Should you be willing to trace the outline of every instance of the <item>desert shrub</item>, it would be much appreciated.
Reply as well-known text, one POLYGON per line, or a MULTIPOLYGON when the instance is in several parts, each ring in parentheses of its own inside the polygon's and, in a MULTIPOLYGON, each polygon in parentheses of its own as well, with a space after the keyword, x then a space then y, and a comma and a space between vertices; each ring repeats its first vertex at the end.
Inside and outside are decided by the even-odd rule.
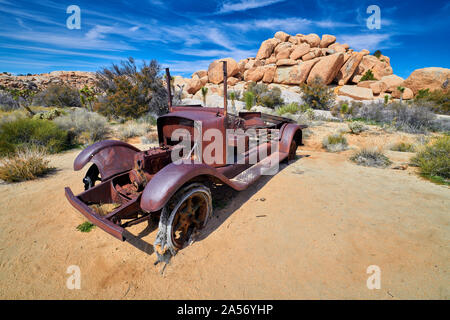
POLYGON ((361 102, 353 101, 341 101, 338 103, 334 104, 330 111, 331 111, 331 113, 334 117, 347 118, 351 118, 354 116, 356 116, 357 112, 363 105, 361 102))
POLYGON ((360 80, 360 82, 365 81, 367 81, 376 80, 372 71, 370 70, 371 69, 367 70, 365 74, 364 74, 360 80))
POLYGON ((376 50, 373 55, 379 59, 381 57, 382 53, 380 50, 376 50))
POLYGON ((126 140, 130 138, 136 137, 143 136, 150 130, 150 126, 146 123, 140 123, 136 121, 130 120, 132 121, 128 121, 124 124, 119 127, 117 132, 118 136, 121 140, 126 140))
POLYGON ((430 92, 429 89, 419 90, 419 91, 414 100, 419 104, 424 103, 428 103, 428 105, 435 113, 450 115, 450 87, 445 89, 440 89, 430 92))
POLYGON ((305 83, 301 85, 302 97, 305 101, 306 105, 313 109, 329 110, 334 105, 335 101, 335 96, 333 90, 326 85, 323 84, 320 77, 316 77, 310 85, 305 83))
POLYGON ((273 109, 279 106, 283 105, 284 101, 281 97, 281 89, 277 87, 271 89, 270 90, 266 84, 260 83, 251 82, 249 85, 247 90, 244 94, 244 102, 246 98, 245 96, 247 92, 251 92, 254 97, 255 103, 262 106, 273 109))
POLYGON ((57 118, 53 121, 57 126, 68 133, 72 143, 90 144, 104 139, 109 134, 109 127, 106 118, 97 113, 88 111, 87 109, 77 108, 66 112, 66 115, 57 118))
POLYGON ((357 121, 353 122, 350 122, 348 125, 350 132, 354 134, 358 134, 362 133, 362 132, 367 130, 367 126, 364 123, 357 121))
POLYGON ((46 89, 36 94, 33 100, 33 105, 37 105, 47 107, 58 107, 62 108, 67 107, 82 107, 79 91, 75 88, 65 85, 52 84, 46 89))
POLYGON ((437 139, 433 144, 427 146, 414 157, 410 160, 414 165, 418 166, 421 174, 423 176, 434 181, 449 184, 450 180, 450 136, 447 135, 437 139))
POLYGON ((392 145, 390 148, 391 151, 404 152, 415 152, 416 148, 414 144, 408 142, 400 141, 402 142, 398 142, 392 145))
POLYGON ((255 103, 255 97, 253 93, 254 92, 248 91, 244 93, 244 99, 246 110, 251 110, 255 103))
POLYGON ((323 143, 322 141, 323 146, 327 151, 332 152, 336 152, 343 151, 347 149, 348 145, 346 138, 341 134, 333 134, 324 138, 323 143))
POLYGON ((351 118, 361 120, 372 122, 372 123, 388 125, 397 130, 412 133, 423 133, 429 130, 439 130, 436 121, 436 116, 428 107, 414 103, 410 105, 394 103, 387 105, 381 102, 375 102, 370 104, 362 104, 358 106, 355 105, 355 109, 351 118))
POLYGON ((161 68, 157 61, 153 60, 148 63, 144 61, 139 69, 132 57, 126 61, 122 61, 120 65, 113 64, 111 67, 98 71, 96 75, 97 79, 96 84, 99 89, 106 94, 95 103, 94 109, 107 116, 120 116, 129 119, 136 119, 149 112, 160 115, 168 112, 167 93, 162 80, 161 72, 161 68))
POLYGON ((355 153, 355 154, 349 159, 359 165, 370 167, 384 168, 388 167, 392 163, 381 151, 374 149, 366 149, 364 148, 355 153))
POLYGON ((21 118, 9 122, 5 122, 0 125, 0 155, 6 155, 14 152, 18 147, 36 145, 46 148, 47 152, 54 153, 67 149, 70 145, 70 141, 67 132, 61 129, 53 122, 46 120, 40 120, 25 118, 21 118))
POLYGON ((58 108, 54 108, 48 111, 40 112, 39 112, 35 114, 32 118, 35 119, 48 120, 52 120, 58 117, 63 114, 62 113, 61 110, 57 109, 58 108))
POLYGON ((10 111, 15 110, 20 108, 19 104, 18 103, 9 92, 4 91, 0 91, 0 110, 3 111, 10 111))
POLYGON ((294 114, 300 111, 301 109, 298 103, 294 102, 291 103, 286 105, 284 105, 276 109, 276 113, 281 116, 282 115, 287 113, 290 114, 294 114))
POLYGON ((18 182, 27 180, 31 180, 44 175, 53 170, 49 165, 49 161, 46 158, 46 154, 45 149, 37 147, 20 148, 13 154, 0 160, 0 179, 9 182, 18 182))

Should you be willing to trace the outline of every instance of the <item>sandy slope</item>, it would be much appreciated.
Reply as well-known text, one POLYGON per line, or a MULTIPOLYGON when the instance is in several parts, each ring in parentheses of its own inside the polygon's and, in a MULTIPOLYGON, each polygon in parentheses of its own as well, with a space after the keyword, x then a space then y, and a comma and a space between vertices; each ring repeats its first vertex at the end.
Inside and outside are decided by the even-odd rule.
MULTIPOLYGON (((76 231, 75 227, 85 220, 64 199, 63 188, 68 185, 77 193, 82 190, 81 179, 84 172, 72 172, 72 163, 79 150, 52 157, 52 163, 60 170, 47 178, 13 185, 0 184, 0 298, 55 299, 79 298, 108 299, 222 298, 241 299, 261 298, 306 299, 326 298, 337 299, 369 298, 382 299, 403 298, 412 299, 423 298, 449 299, 450 193, 448 187, 436 185, 417 177, 411 169, 403 171, 359 167, 348 161, 349 151, 339 154, 330 154, 319 150, 321 136, 324 132, 335 129, 335 123, 313 129, 316 135, 297 154, 301 157, 273 177, 264 177, 244 192, 219 192, 228 206, 217 211, 200 240, 178 254, 160 275, 160 266, 153 266, 155 256, 147 254, 126 242, 120 242, 97 228, 87 234, 76 231), (69 265, 79 265, 82 275, 81 290, 66 289, 66 270, 69 265), (366 268, 370 265, 378 265, 382 272, 380 290, 368 290, 366 268)), ((143 240, 152 243, 155 233, 141 225, 131 230, 136 234, 144 234, 143 240)), ((407 161, 409 154, 390 152, 389 156, 398 162, 407 161)), ((352 137, 350 142, 357 145, 361 137, 352 137)))

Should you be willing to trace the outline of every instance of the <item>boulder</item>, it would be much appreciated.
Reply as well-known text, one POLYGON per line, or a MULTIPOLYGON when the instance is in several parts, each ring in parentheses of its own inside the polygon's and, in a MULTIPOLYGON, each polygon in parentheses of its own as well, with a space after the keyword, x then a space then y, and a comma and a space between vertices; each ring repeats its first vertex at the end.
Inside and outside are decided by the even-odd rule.
POLYGON ((266 83, 272 83, 277 69, 275 65, 269 65, 265 67, 265 70, 264 75, 262 81, 266 83))
POLYGON ((343 85, 347 84, 347 83, 354 74, 357 68, 362 60, 363 56, 361 54, 357 53, 352 55, 351 55, 339 71, 336 77, 338 84, 342 86, 343 85))
POLYGON ((311 47, 317 47, 319 46, 321 41, 320 37, 316 34, 310 34, 303 37, 304 41, 308 43, 311 47))
POLYGON ((370 84, 370 88, 373 92, 373 94, 378 95, 384 92, 388 89, 387 85, 382 81, 377 81, 375 82, 370 84))
POLYGON ((197 71, 192 74, 192 78, 194 78, 194 76, 197 76, 199 78, 204 78, 202 77, 207 76, 207 70, 201 70, 197 71))
POLYGON ((282 42, 287 42, 290 37, 290 35, 282 31, 279 31, 275 33, 274 38, 278 39, 282 42))
POLYGON ((397 88, 398 86, 402 86, 404 82, 404 79, 398 76, 394 75, 388 75, 390 76, 385 76, 381 78, 381 81, 385 83, 387 88, 389 89, 392 88, 397 88))
POLYGON ((282 42, 277 45, 274 50, 275 55, 277 55, 282 51, 286 50, 287 49, 291 49, 293 46, 293 44, 289 42, 282 42))
POLYGON ((258 52, 256 56, 256 59, 265 59, 269 57, 272 53, 276 45, 280 44, 280 40, 275 38, 271 38, 273 39, 270 39, 263 41, 258 52))
POLYGON ((431 67, 429 68, 417 69, 405 80, 403 86, 408 87, 416 94, 423 89, 428 89, 432 91, 443 88, 444 84, 450 77, 450 69, 446 68, 431 67))
POLYGON ((347 96, 356 100, 373 100, 373 93, 371 89, 362 87, 345 85, 339 89, 338 94, 342 96, 347 96))
POLYGON ((296 60, 300 58, 304 55, 308 53, 309 53, 311 47, 310 46, 308 43, 303 43, 294 47, 294 50, 291 52, 290 57, 291 59, 296 60))
POLYGON ((233 86, 239 82, 240 80, 237 78, 233 77, 229 77, 227 80, 227 84, 231 86, 233 86))
POLYGON ((344 53, 339 53, 320 58, 320 60, 315 64, 310 73, 307 80, 308 84, 312 83, 316 77, 320 77, 323 83, 327 85, 331 83, 334 79, 342 66, 344 62, 344 53))
POLYGON ((360 82, 356 85, 359 87, 370 88, 372 84, 377 82, 379 81, 373 80, 367 80, 365 81, 360 82))
POLYGON ((292 51, 293 51, 293 47, 287 47, 289 48, 285 48, 277 53, 276 58, 278 60, 283 59, 287 59, 289 58, 292 51))
POLYGON ((362 56, 366 56, 370 54, 370 51, 366 49, 362 49, 360 53, 364 55, 362 56))
POLYGON ((239 68, 237 63, 234 59, 230 58, 226 58, 218 60, 217 60, 213 62, 209 65, 208 72, 208 78, 209 82, 216 84, 223 82, 223 66, 222 61, 227 61, 227 73, 229 77, 231 77, 239 73, 239 68))
POLYGON ((254 67, 244 72, 244 79, 245 81, 256 82, 260 81, 263 77, 265 72, 265 68, 262 66, 258 67, 254 67))
POLYGON ((265 60, 266 64, 275 64, 277 60, 275 56, 273 55, 272 55, 267 59, 265 60))
POLYGON ((299 40, 296 36, 290 36, 288 40, 288 42, 292 43, 292 44, 296 45, 300 43, 299 40))
POLYGON ((336 41, 336 37, 332 35, 330 35, 324 34, 326 35, 322 35, 322 38, 320 42, 320 48, 326 48, 328 47, 336 41))
POLYGON ((297 64, 297 61, 296 61, 292 59, 281 59, 277 61, 276 65, 279 66, 289 66, 297 64))
MULTIPOLYGON (((412 90, 410 88, 406 87, 403 93, 403 100, 409 100, 414 98, 414 94, 412 90)), ((402 93, 396 88, 392 91, 392 97, 395 98, 399 99, 402 97, 402 93)))
POLYGON ((314 65, 320 60, 315 59, 310 61, 301 63, 297 65, 291 66, 281 66, 277 68, 273 81, 274 83, 283 84, 293 85, 297 85, 301 84, 305 82, 314 65))

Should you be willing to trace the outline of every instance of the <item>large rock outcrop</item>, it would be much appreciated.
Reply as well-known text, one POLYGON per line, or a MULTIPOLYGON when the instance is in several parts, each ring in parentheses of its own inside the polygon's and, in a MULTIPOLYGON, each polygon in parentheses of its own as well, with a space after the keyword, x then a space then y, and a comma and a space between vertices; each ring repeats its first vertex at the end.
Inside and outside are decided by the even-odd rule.
POLYGON ((439 89, 443 89, 445 87, 449 87, 448 83, 450 80, 450 69, 434 67, 430 67, 416 70, 404 81, 403 86, 408 87, 416 94, 423 89, 428 89, 432 91, 439 89), (445 84, 447 80, 447 86, 445 84))

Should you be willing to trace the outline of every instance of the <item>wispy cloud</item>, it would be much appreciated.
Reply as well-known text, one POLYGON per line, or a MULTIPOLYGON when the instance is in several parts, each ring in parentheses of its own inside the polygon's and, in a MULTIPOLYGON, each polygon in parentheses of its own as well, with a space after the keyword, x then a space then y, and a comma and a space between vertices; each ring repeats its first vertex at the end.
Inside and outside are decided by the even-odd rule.
POLYGON ((337 38, 339 42, 349 44, 352 49, 358 50, 367 49, 373 51, 379 49, 384 49, 392 47, 396 45, 390 41, 392 35, 387 33, 385 34, 377 34, 367 34, 345 35, 338 35, 337 38))
POLYGON ((232 13, 230 12, 244 11, 257 8, 264 7, 278 3, 286 1, 287 0, 240 0, 242 1, 234 2, 228 1, 224 2, 218 11, 219 14, 232 13))

